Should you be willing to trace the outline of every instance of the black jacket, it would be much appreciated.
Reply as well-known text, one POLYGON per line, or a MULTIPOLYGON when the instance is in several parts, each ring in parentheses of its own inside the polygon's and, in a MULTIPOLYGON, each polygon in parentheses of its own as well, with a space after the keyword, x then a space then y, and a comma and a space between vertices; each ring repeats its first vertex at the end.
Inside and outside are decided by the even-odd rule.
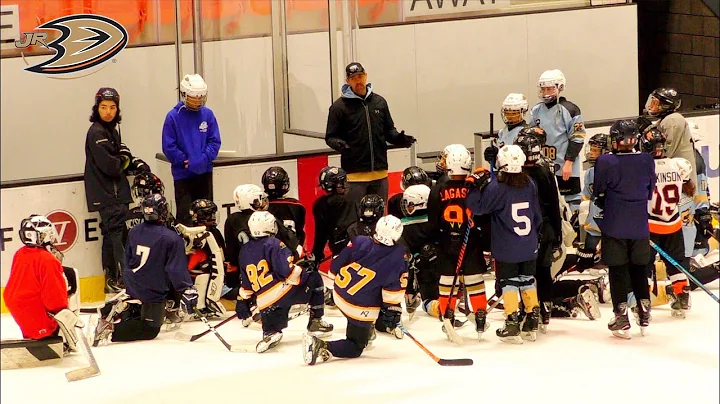
POLYGON ((338 255, 347 244, 349 240, 348 233, 348 229, 350 225, 358 220, 357 214, 357 210, 354 203, 348 201, 343 195, 335 194, 331 194, 322 196, 315 201, 313 207, 313 214, 315 225, 314 232, 313 253, 317 262, 323 261, 325 254, 325 248, 328 244, 332 255, 338 255))
POLYGON ((410 146, 405 135, 401 135, 396 129, 386 101, 382 96, 372 92, 372 87, 368 85, 368 93, 364 99, 354 94, 346 84, 343 88, 343 96, 337 99, 332 105, 329 110, 326 132, 326 144, 330 147, 341 152, 341 167, 348 173, 368 172, 388 169, 387 152, 387 142, 398 145, 410 146), (350 148, 343 150, 337 140, 343 140, 350 148))
POLYGON ((120 133, 115 129, 98 122, 94 122, 88 130, 85 146, 86 159, 84 173, 84 179, 86 199, 89 212, 94 212, 106 207, 121 204, 128 204, 132 202, 130 191, 130 186, 123 168, 119 152, 121 141, 120 133))

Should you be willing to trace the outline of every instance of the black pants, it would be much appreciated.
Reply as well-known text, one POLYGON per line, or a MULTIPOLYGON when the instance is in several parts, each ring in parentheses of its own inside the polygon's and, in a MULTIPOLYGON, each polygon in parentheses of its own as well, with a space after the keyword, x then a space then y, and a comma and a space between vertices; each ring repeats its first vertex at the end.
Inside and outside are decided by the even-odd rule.
POLYGON ((125 263, 124 259, 125 253, 124 249, 127 230, 125 222, 129 210, 127 205, 123 204, 109 206, 101 209, 99 213, 101 220, 100 226, 103 237, 102 244, 102 264, 107 277, 117 282, 121 277, 124 269, 125 263))
POLYGON ((361 200, 365 195, 376 194, 380 196, 387 206, 388 196, 388 177, 382 179, 365 182, 348 182, 348 189, 346 195, 346 200, 359 204, 361 200))
POLYGON ((115 327, 112 336, 112 342, 147 340, 151 340, 157 337, 164 322, 165 314, 165 302, 153 303, 129 304, 127 309, 122 314, 121 321, 115 327))
POLYGON ((542 232, 541 241, 539 245, 535 276, 537 283, 537 288, 538 298, 540 302, 548 302, 552 300, 553 294, 553 280, 551 272, 552 260, 552 241, 556 236, 554 230, 550 225, 549 221, 545 221, 541 229, 542 232))
POLYGON ((199 199, 204 199, 213 200, 213 189, 212 172, 180 180, 174 181, 174 186, 176 209, 176 223, 180 223, 191 226, 191 218, 189 213, 192 202, 199 199))
POLYGON ((632 290, 638 302, 642 299, 650 299, 646 266, 650 258, 654 256, 650 252, 649 239, 643 239, 634 240, 628 239, 619 239, 604 235, 601 239, 602 247, 602 259, 608 264, 610 289, 614 312, 621 313, 621 305, 626 305, 628 290, 632 290))

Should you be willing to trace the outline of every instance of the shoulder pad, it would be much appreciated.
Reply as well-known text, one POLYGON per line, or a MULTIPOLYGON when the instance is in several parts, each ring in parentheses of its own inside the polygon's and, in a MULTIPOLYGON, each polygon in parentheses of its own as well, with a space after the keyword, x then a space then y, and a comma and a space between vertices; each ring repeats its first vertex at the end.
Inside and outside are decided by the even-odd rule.
POLYGON ((563 97, 560 98, 559 104, 569 111, 571 117, 574 117, 582 114, 579 107, 575 104, 569 101, 563 97))

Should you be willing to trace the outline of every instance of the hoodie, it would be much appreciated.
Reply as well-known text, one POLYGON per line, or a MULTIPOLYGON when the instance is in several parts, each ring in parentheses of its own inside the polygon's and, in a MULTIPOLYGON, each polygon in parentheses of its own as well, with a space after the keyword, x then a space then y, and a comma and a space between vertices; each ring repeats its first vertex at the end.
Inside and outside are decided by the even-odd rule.
POLYGON ((186 179, 194 176, 212 172, 212 162, 217 157, 221 144, 221 140, 218 125, 212 110, 204 106, 198 111, 187 110, 183 102, 179 102, 166 116, 162 133, 162 151, 171 163, 171 172, 175 181, 186 179), (188 169, 183 163, 188 160, 188 169))

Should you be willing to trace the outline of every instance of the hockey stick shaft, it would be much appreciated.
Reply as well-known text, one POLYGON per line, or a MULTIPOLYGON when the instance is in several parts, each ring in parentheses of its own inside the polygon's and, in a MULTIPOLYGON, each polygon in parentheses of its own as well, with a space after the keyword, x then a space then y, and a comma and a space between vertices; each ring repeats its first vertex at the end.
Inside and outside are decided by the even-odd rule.
POLYGON ((70 371, 66 373, 66 379, 70 382, 76 381, 99 375, 101 373, 98 365, 89 345, 89 343, 81 328, 76 327, 75 331, 77 336, 80 340, 86 357, 90 366, 70 371))
POLYGON ((437 363, 443 366, 468 366, 473 365, 473 359, 444 359, 440 358, 435 355, 430 351, 421 343, 410 334, 404 326, 399 325, 399 327, 403 333, 409 337, 414 343, 437 363))
POLYGON ((689 271, 684 268, 675 260, 661 248, 650 239, 650 244, 658 253, 675 267, 682 272, 692 281, 699 287, 701 288, 718 303, 720 303, 720 299, 715 295, 703 284, 694 277, 689 271))
MULTIPOLYGON (((209 329, 201 333, 193 335, 189 335, 179 332, 175 334, 175 339, 189 341, 187 342, 192 342, 203 337, 213 331, 209 329)), ((233 315, 227 318, 219 323, 214 327, 215 329, 220 327, 227 323, 236 318, 237 314, 233 314, 233 315)))
MULTIPOLYGON (((491 141, 491 146, 494 146, 495 141, 494 140, 494 113, 490 113, 490 135, 492 140, 491 141)), ((488 162, 490 169, 491 178, 494 179, 495 177, 494 169, 495 163, 494 158, 493 161, 488 161, 488 162)))
POLYGON ((194 310, 195 314, 204 322, 209 329, 209 331, 213 332, 215 335, 220 341, 228 350, 232 352, 233 350, 232 346, 228 343, 225 340, 217 331, 214 326, 211 325, 205 316, 201 314, 199 310, 195 306, 194 310))
POLYGON ((451 304, 452 300, 455 296, 455 288, 457 284, 461 270, 462 265, 471 230, 471 226, 469 222, 468 222, 459 254, 454 277, 450 292, 449 300, 448 305, 443 316, 447 319, 451 317, 454 310, 451 304))

